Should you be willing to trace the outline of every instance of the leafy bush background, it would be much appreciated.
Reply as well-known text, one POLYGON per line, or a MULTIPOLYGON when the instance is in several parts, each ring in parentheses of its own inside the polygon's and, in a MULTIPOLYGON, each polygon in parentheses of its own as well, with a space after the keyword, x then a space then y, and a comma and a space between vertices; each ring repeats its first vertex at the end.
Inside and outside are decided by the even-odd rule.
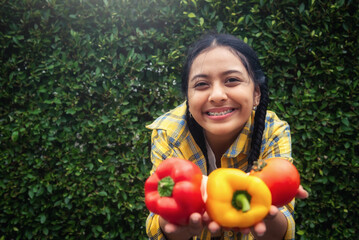
POLYGON ((311 194, 308 200, 298 202, 296 209, 298 239, 354 239, 358 232, 358 160, 359 68, 358 27, 359 21, 358 4, 352 0, 328 1, 311 0, 303 1, 250 0, 246 1, 122 0, 14 0, 0 2, 1 55, 0 85, 0 139, 1 143, 0 188, 0 239, 145 239, 144 223, 147 213, 143 201, 143 185, 150 169, 149 152, 150 133, 145 128, 155 117, 179 104, 183 99, 179 91, 181 65, 188 45, 200 36, 203 31, 212 30, 231 33, 245 40, 257 51, 270 81, 271 101, 270 107, 291 124, 293 143, 293 154, 302 176, 302 183, 311 194))

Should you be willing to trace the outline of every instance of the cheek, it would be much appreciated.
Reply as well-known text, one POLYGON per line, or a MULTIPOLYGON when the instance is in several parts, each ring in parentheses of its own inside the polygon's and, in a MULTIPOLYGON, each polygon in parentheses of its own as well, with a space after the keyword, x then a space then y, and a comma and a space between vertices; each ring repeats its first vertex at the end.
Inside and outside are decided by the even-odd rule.
POLYGON ((230 97, 237 102, 241 103, 245 105, 250 104, 254 101, 254 98, 253 91, 250 90, 252 89, 240 88, 236 88, 238 89, 233 89, 230 94, 230 97))
POLYGON ((204 98, 204 94, 198 91, 193 90, 189 90, 187 94, 188 103, 189 102, 193 103, 192 104, 197 102, 204 98))
POLYGON ((197 115, 197 114, 202 112, 202 108, 206 103, 208 98, 205 96, 207 95, 197 91, 192 91, 191 93, 189 90, 187 97, 188 104, 189 110, 192 114, 193 115, 197 115))

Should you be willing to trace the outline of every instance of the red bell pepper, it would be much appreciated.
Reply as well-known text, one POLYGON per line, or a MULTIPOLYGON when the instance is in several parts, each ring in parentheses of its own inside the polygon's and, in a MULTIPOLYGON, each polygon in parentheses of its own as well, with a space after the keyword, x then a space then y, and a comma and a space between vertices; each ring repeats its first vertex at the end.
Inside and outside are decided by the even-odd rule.
POLYGON ((179 225, 184 225, 188 224, 189 216, 193 213, 197 212, 203 214, 205 210, 205 205, 202 196, 201 191, 202 173, 198 166, 191 162, 190 161, 178 158, 170 158, 165 160, 159 165, 154 173, 145 181, 145 202, 146 206, 150 211, 159 215, 169 222, 179 225))

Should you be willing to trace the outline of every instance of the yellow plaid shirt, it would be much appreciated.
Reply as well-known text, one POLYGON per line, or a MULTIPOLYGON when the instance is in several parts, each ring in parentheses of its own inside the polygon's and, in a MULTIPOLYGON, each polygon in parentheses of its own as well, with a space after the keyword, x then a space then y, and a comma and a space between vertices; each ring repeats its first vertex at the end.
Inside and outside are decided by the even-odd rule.
MULTIPOLYGON (((187 124, 185 115, 186 111, 186 104, 182 103, 181 105, 156 119, 153 123, 146 127, 152 130, 151 145, 152 143, 151 158, 153 165, 151 174, 155 171, 156 167, 164 160, 170 157, 177 157, 189 160, 199 166, 203 174, 207 176, 207 166, 205 157, 189 131, 187 124)), ((291 141, 289 125, 285 122, 280 120, 273 111, 267 111, 267 113, 261 148, 260 159, 265 159, 273 157, 286 157, 289 161, 293 161, 291 155, 291 141)), ((254 112, 235 141, 227 151, 221 158, 221 167, 232 168, 238 168, 245 171, 247 165, 247 160, 250 150, 250 134, 253 128, 254 112)), ((162 240, 166 239, 159 225, 159 216, 150 212, 146 222, 146 230, 150 239, 162 240)), ((279 209, 286 215, 288 226, 285 239, 295 239, 295 223, 293 218, 294 206, 294 200, 289 204, 279 209)), ((224 231, 220 239, 254 239, 252 235, 242 235, 238 233, 230 231, 224 231)), ((193 237, 193 239, 211 239, 211 234, 207 229, 203 229, 201 236, 193 237)))

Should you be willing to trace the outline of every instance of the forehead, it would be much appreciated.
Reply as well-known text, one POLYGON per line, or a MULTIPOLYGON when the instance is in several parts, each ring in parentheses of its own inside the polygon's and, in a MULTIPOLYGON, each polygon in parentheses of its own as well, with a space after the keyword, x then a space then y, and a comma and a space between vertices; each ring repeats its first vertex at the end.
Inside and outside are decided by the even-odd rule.
POLYGON ((201 71, 217 69, 224 69, 228 70, 229 69, 245 71, 246 72, 245 68, 238 54, 233 50, 227 47, 217 46, 205 50, 196 57, 193 62, 191 68, 190 74, 193 74, 193 71, 201 71))

